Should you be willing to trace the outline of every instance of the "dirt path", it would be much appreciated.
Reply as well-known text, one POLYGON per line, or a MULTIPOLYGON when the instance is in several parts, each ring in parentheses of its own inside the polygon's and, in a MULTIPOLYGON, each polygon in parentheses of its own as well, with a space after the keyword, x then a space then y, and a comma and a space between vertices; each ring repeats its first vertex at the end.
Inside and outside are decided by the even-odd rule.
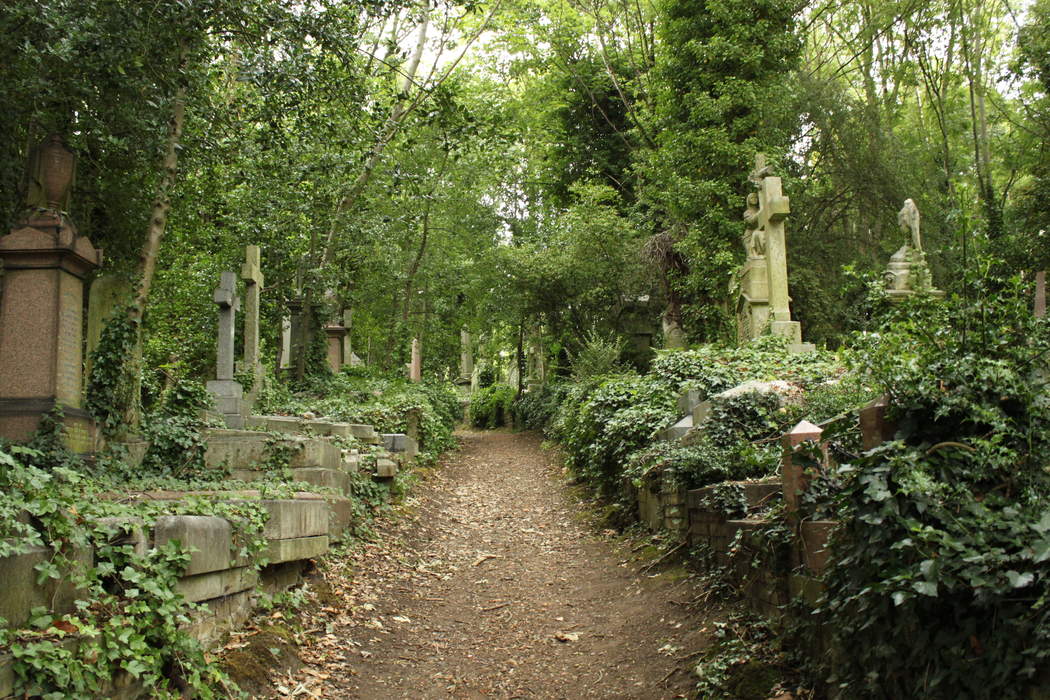
POLYGON ((308 665, 280 685, 289 694, 297 683, 312 695, 328 698, 635 698, 649 700, 687 696, 694 682, 688 677, 689 656, 707 642, 703 623, 685 604, 697 595, 692 582, 677 569, 659 574, 643 573, 633 547, 596 529, 565 484, 565 473, 533 434, 463 433, 463 448, 415 488, 398 519, 381 522, 382 538, 353 554, 341 572, 339 564, 324 574, 331 589, 322 598, 318 627, 302 654, 308 665))

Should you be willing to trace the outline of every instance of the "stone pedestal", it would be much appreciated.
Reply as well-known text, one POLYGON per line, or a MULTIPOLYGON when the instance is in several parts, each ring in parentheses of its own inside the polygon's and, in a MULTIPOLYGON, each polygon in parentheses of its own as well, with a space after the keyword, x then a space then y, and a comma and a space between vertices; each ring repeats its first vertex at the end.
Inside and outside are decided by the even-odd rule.
POLYGON ((348 329, 344 326, 333 324, 329 324, 324 327, 327 339, 327 360, 330 368, 334 373, 338 373, 342 367, 346 358, 345 347, 348 333, 348 329))
POLYGON ((64 410, 67 444, 72 450, 83 452, 92 450, 95 426, 82 407, 83 375, 83 309, 85 277, 101 264, 102 255, 86 237, 78 236, 75 228, 58 213, 39 211, 0 239, 0 260, 3 264, 3 291, 0 300, 0 436, 14 440, 26 440, 37 428, 41 416, 57 406, 64 410))
POLYGON ((938 298, 944 298, 944 292, 933 287, 930 272, 923 253, 906 244, 899 249, 891 258, 884 275, 887 296, 892 303, 899 303, 918 292, 938 298))
POLYGON ((738 322, 738 342, 743 343, 762 334, 769 321, 769 291, 767 265, 765 257, 749 257, 740 274, 740 299, 737 310, 738 322))

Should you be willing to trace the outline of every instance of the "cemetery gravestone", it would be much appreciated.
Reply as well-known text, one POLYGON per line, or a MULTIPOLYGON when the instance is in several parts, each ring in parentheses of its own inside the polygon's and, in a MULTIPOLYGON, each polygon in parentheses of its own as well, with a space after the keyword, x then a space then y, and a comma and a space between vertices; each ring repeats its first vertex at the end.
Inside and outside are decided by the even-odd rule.
POLYGON ((93 448, 94 424, 82 407, 83 375, 82 339, 84 282, 89 273, 101 265, 102 255, 85 236, 80 236, 65 212, 74 175, 75 157, 59 136, 51 136, 35 149, 29 174, 30 184, 27 213, 8 235, 0 238, 0 260, 3 266, 3 293, 0 299, 0 436, 14 440, 25 440, 36 430, 41 416, 59 406, 63 411, 67 445, 75 451, 86 452, 93 448))
POLYGON ((265 281, 261 268, 261 257, 259 245, 248 245, 245 251, 245 262, 242 267, 241 276, 245 283, 244 336, 243 358, 245 368, 254 376, 249 396, 252 402, 258 394, 263 380, 262 366, 259 352, 259 328, 260 296, 265 281))
POLYGON ((738 335, 741 341, 755 338, 767 329, 771 334, 788 338, 791 350, 796 352, 814 349, 812 345, 802 343, 800 323, 791 319, 788 285, 785 228, 785 220, 790 211, 789 197, 783 196, 781 178, 771 175, 771 167, 767 165, 763 154, 757 154, 755 168, 749 179, 758 192, 749 194, 746 201, 744 242, 748 255, 742 275, 741 296, 738 308, 738 335))
POLYGON ((215 289, 213 298, 219 310, 216 364, 216 379, 207 383, 207 388, 214 396, 218 410, 224 417, 229 427, 239 429, 244 427, 244 418, 247 412, 243 396, 243 386, 234 379, 235 329, 235 316, 240 307, 240 301, 236 293, 236 275, 232 272, 222 272, 219 286, 215 289))
POLYGON ((909 240, 891 257, 884 275, 886 286, 886 292, 891 302, 898 302, 918 292, 942 298, 945 294, 932 286, 932 279, 921 244, 920 227, 920 214, 913 200, 907 199, 898 215, 898 223, 902 231, 909 233, 909 240))

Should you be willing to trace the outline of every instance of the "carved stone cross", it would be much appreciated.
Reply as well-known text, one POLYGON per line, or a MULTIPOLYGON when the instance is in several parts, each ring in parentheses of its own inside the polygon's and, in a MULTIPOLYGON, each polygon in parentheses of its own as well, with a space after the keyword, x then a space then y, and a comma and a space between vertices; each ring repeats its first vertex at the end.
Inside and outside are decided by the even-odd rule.
POLYGON ((221 273, 220 284, 214 291, 213 299, 219 308, 218 338, 217 343, 216 376, 217 380, 232 380, 234 376, 235 318, 235 314, 240 308, 240 300, 236 294, 236 276, 234 272, 226 271, 221 273))
POLYGON ((788 290, 784 220, 790 212, 789 198, 783 196, 781 178, 769 174, 770 168, 766 165, 764 155, 759 153, 756 157, 756 167, 750 178, 758 190, 758 209, 755 222, 762 234, 768 270, 770 318, 773 322, 791 322, 788 290))
POLYGON ((245 282, 244 346, 243 353, 244 367, 252 372, 255 380, 252 386, 253 395, 258 390, 261 377, 261 367, 259 355, 259 322, 260 298, 264 283, 264 278, 261 269, 261 257, 259 245, 247 245, 245 251, 245 262, 242 266, 241 277, 245 282))

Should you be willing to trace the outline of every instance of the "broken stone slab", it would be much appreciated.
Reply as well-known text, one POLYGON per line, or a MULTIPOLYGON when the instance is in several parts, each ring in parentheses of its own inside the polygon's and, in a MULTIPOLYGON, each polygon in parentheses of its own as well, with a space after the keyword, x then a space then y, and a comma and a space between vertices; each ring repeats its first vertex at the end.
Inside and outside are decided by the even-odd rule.
POLYGON ((203 602, 203 609, 192 613, 190 625, 186 628, 188 633, 199 641, 204 648, 214 647, 226 634, 246 622, 253 608, 255 597, 253 591, 245 590, 231 595, 217 597, 203 602))
POLYGON ((305 432, 305 425, 304 421, 296 417, 282 416, 262 416, 263 424, 266 430, 286 433, 298 435, 305 432))
POLYGON ((718 487, 728 484, 739 486, 742 491, 748 508, 753 508, 763 503, 767 503, 776 498, 782 493, 782 485, 779 479, 767 481, 741 481, 727 482, 688 491, 687 497, 688 507, 695 510, 705 510, 705 502, 715 496, 718 487))
POLYGON ((693 415, 687 415, 671 426, 662 430, 659 434, 659 439, 666 441, 674 441, 679 440, 685 436, 693 427, 693 415))
POLYGON ((404 453, 411 458, 418 454, 418 445, 416 441, 406 434, 396 433, 398 434, 381 434, 384 447, 389 453, 404 453))
POLYGON ((376 461, 376 468, 375 477, 382 479, 392 478, 396 476, 398 472, 398 466, 396 462, 390 459, 384 458, 378 458, 376 461))
POLYGON ((260 582, 262 590, 271 595, 284 591, 300 583, 305 565, 304 561, 297 560, 268 565, 263 568, 260 573, 260 582))
POLYGON ((700 390, 696 389, 689 389, 684 391, 678 396, 677 403, 679 411, 679 415, 691 414, 696 406, 703 401, 700 390))
POLYGON ((216 571, 184 577, 177 581, 175 589, 189 601, 198 602, 229 595, 254 588, 258 581, 258 575, 254 567, 250 566, 240 567, 216 571))
POLYGON ((694 427, 697 427, 703 424, 707 419, 711 409, 712 405, 710 400, 706 400, 697 404, 693 409, 691 413, 694 427))
POLYGON ((343 457, 342 469, 349 474, 354 474, 359 471, 360 461, 360 456, 355 454, 348 454, 343 457))
POLYGON ((271 540, 289 539, 326 534, 329 530, 328 507, 323 497, 315 496, 311 499, 270 499, 258 501, 260 505, 266 510, 269 516, 263 530, 263 536, 271 540))
POLYGON ((189 515, 177 515, 158 517, 154 529, 154 545, 159 547, 173 540, 178 540, 186 550, 191 551, 190 560, 182 575, 187 576, 226 569, 236 565, 232 552, 233 545, 232 526, 226 519, 215 516, 189 515))
POLYGON ((375 428, 371 425, 363 424, 348 424, 351 433, 353 437, 371 444, 378 444, 380 440, 375 428))
MULTIPOLYGON (((69 580, 73 572, 63 571, 63 578, 46 580, 42 585, 38 585, 36 566, 54 558, 55 552, 49 547, 34 547, 23 553, 0 558, 0 570, 3 574, 3 580, 0 586, 0 616, 6 620, 9 627, 18 628, 25 625, 33 608, 44 607, 55 614, 61 615, 72 612, 80 593, 69 580)), ((92 549, 84 547, 73 550, 67 554, 83 571, 91 566, 93 557, 92 549)))
POLYGON ((350 477, 345 471, 316 467, 307 467, 292 469, 292 476, 294 480, 304 482, 316 486, 329 487, 343 494, 348 494, 350 487, 350 477))
POLYGON ((325 535, 272 540, 268 544, 266 554, 269 564, 277 564, 283 562, 310 559, 315 558, 327 552, 329 545, 329 537, 325 535))
POLYGON ((349 498, 332 496, 326 499, 329 513, 329 520, 328 535, 334 541, 341 541, 353 522, 354 514, 354 504, 349 498))

